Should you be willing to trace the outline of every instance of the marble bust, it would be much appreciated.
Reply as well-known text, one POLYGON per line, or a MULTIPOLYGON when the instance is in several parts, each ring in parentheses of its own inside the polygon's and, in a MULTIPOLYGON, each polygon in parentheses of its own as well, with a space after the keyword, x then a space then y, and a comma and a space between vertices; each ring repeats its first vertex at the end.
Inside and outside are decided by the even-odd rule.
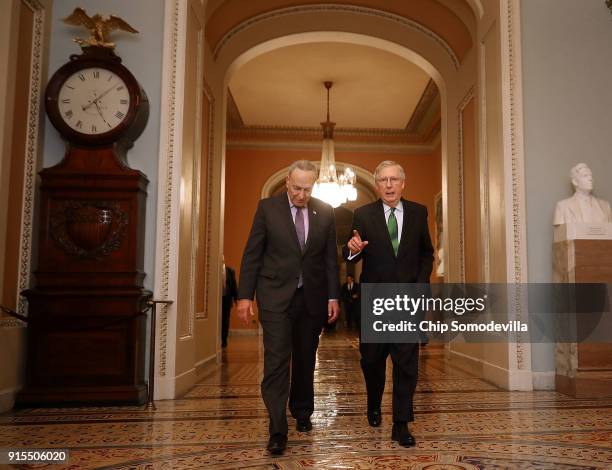
POLYGON ((570 176, 575 192, 572 197, 559 201, 556 206, 553 222, 554 226, 576 222, 581 223, 602 224, 612 222, 612 213, 609 202, 592 196, 593 184, 592 172, 585 163, 579 163, 571 169, 570 176))

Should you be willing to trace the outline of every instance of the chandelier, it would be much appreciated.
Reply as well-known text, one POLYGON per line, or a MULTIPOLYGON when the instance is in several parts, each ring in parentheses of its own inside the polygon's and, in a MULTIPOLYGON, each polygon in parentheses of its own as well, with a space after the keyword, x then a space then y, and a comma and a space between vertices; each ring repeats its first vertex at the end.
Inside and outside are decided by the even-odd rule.
POLYGON ((329 110, 331 81, 327 81, 323 83, 327 91, 327 121, 321 123, 323 131, 322 153, 319 171, 319 175, 313 189, 313 196, 326 202, 335 208, 348 201, 355 201, 357 197, 357 191, 354 185, 356 177, 354 172, 350 167, 346 167, 340 175, 337 174, 335 160, 333 134, 335 123, 330 121, 330 115, 329 110))

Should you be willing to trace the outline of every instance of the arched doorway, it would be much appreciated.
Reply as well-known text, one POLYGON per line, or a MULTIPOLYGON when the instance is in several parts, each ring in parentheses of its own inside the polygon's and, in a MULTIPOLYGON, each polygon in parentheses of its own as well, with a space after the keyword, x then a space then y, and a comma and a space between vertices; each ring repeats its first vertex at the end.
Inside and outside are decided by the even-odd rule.
MULTIPOLYGON (((236 67, 261 54, 288 45, 315 41, 346 42, 380 48, 416 63, 430 74, 440 90, 442 123, 441 131, 443 223, 447 261, 448 280, 465 280, 465 260, 476 260, 480 280, 521 282, 525 280, 522 184, 522 159, 520 111, 521 98, 516 79, 518 47, 514 20, 519 11, 515 1, 503 1, 484 10, 478 1, 458 2, 454 17, 461 23, 447 35, 431 17, 422 15, 432 2, 413 2, 411 11, 385 12, 381 6, 312 5, 307 2, 284 8, 267 5, 268 11, 253 11, 227 16, 222 15, 228 5, 223 2, 211 2, 205 12, 207 36, 194 36, 194 57, 202 57, 204 80, 212 98, 209 173, 207 182, 209 230, 207 237, 210 255, 207 259, 209 282, 208 310, 217 309, 219 274, 215 271, 223 243, 227 96, 225 89, 236 67), (464 172, 469 164, 477 169, 468 179, 464 172)), ((488 369, 493 381, 507 388, 531 388, 529 348, 525 345, 512 344, 493 352, 500 363, 486 364, 484 351, 462 355, 482 370, 488 369)), ((177 3, 172 19, 191 14, 177 3)), ((510 307, 520 315, 522 311, 522 299, 515 299, 510 307)), ((174 347, 162 342, 161 353, 174 347)), ((175 31, 190 29, 179 22, 175 31)), ((157 276, 164 280, 163 265, 157 276)), ((178 200, 179 189, 170 188, 178 200)), ((170 216, 169 227, 177 226, 170 216)), ((162 203, 160 213, 169 206, 162 203)))

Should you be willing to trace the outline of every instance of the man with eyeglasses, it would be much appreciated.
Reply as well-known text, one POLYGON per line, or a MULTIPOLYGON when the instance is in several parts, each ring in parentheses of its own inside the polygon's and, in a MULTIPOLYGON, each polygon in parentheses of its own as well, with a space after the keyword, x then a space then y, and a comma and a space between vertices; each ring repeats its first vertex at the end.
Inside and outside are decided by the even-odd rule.
POLYGON ((314 409, 314 373, 319 336, 325 323, 334 323, 340 311, 338 300, 340 294, 334 210, 331 206, 310 196, 317 177, 317 169, 310 161, 300 160, 290 165, 286 179, 286 191, 260 201, 254 218, 241 263, 237 315, 247 325, 253 315, 253 300, 256 293, 264 347, 264 370, 261 393, 269 415, 269 438, 267 449, 272 455, 280 455, 285 451, 287 444, 288 424, 286 410, 288 401, 290 412, 296 420, 296 430, 303 433, 312 430, 311 416, 314 409))
MULTIPOLYGON (((379 200, 356 209, 353 219, 353 236, 343 248, 343 254, 346 261, 356 262, 363 260, 361 283, 428 283, 432 271, 433 259, 433 250, 427 223, 427 209, 422 205, 403 199, 402 194, 405 184, 405 172, 399 164, 393 161, 383 161, 377 167, 374 174, 379 200)), ((415 440, 406 423, 414 421, 413 399, 418 377, 419 343, 370 343, 360 342, 361 364, 367 391, 367 416, 370 426, 377 427, 382 423, 381 404, 385 384, 386 358, 391 355, 393 366, 393 397, 392 404, 393 416, 392 439, 405 447, 415 446, 415 440)))

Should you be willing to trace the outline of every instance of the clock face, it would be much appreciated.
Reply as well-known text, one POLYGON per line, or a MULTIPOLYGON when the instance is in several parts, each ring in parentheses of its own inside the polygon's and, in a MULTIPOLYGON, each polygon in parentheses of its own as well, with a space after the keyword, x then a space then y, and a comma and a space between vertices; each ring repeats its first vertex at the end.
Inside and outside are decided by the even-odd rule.
POLYGON ((130 105, 130 95, 125 82, 117 74, 107 69, 98 67, 82 68, 68 77, 60 88, 58 100, 59 112, 62 120, 75 131, 87 135, 103 134, 112 130, 119 126, 127 116, 130 105))

